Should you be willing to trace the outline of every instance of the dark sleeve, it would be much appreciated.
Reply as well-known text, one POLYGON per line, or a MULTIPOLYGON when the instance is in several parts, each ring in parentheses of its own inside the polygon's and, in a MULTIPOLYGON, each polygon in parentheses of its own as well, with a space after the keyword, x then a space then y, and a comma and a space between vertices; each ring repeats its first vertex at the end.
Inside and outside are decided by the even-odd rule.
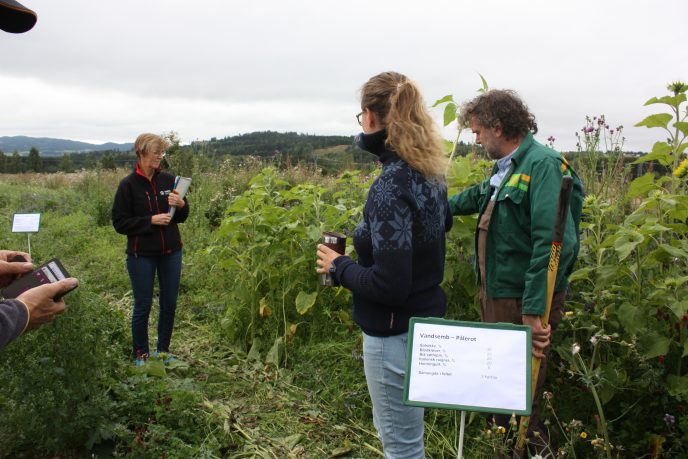
POLYGON ((373 264, 369 267, 363 267, 347 256, 339 257, 334 261, 336 268, 335 281, 360 296, 373 302, 398 307, 404 303, 411 291, 412 281, 412 252, 413 217, 410 205, 406 200, 401 184, 395 184, 390 177, 382 177, 371 187, 365 212, 369 225, 373 248, 373 264))
POLYGON ((182 209, 177 208, 176 210, 172 220, 176 223, 181 223, 185 222, 188 217, 189 213, 189 204, 186 198, 186 196, 184 199, 185 205, 182 209))
POLYGON ((133 202, 134 197, 132 196, 131 189, 124 180, 119 185, 115 196, 112 211, 112 222, 115 229, 118 233, 128 235, 136 235, 150 233, 152 230, 151 215, 140 216, 136 216, 133 211, 133 202))
POLYGON ((14 299, 9 300, 4 300, 0 301, 0 349, 15 339, 23 333, 28 323, 28 311, 25 305, 21 301, 14 299))

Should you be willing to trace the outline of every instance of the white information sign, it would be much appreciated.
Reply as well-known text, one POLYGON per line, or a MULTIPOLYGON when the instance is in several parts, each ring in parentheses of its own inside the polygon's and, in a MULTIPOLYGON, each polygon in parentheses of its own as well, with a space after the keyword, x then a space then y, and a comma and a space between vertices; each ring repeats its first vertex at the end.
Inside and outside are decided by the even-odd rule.
POLYGON ((410 323, 405 394, 405 401, 411 405, 427 406, 474 411, 527 415, 531 410, 531 344, 530 327, 508 324, 493 324, 412 318, 410 323))
POLYGON ((24 214, 18 213, 13 215, 12 232, 17 233, 30 233, 39 231, 41 213, 24 214))

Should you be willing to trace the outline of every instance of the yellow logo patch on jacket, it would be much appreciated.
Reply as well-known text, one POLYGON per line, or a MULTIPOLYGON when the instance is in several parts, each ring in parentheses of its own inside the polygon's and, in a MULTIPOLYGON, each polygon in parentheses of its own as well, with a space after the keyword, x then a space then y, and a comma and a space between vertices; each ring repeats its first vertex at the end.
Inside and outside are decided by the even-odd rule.
POLYGON ((531 177, 525 174, 513 174, 509 179, 505 186, 512 187, 517 187, 527 193, 529 186, 531 179, 531 177))

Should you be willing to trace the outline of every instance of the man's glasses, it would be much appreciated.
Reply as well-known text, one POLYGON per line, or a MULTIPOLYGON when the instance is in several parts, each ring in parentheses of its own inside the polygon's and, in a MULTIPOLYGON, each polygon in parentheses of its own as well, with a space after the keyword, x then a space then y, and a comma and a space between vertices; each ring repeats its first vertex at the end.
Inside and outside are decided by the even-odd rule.
POLYGON ((163 158, 167 155, 166 154, 165 152, 155 152, 157 153, 153 153, 152 156, 163 158))
POLYGON ((362 126, 362 122, 361 117, 362 116, 364 112, 360 112, 360 113, 356 115, 356 118, 359 125, 362 126))

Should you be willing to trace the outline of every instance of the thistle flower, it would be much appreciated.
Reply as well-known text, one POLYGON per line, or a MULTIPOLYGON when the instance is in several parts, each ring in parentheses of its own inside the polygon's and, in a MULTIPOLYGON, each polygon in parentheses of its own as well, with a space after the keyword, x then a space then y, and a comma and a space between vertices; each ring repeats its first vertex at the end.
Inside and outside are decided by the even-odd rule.
POLYGON ((675 422, 675 418, 674 416, 667 413, 666 412, 663 419, 665 423, 669 426, 673 425, 675 422))
POLYGON ((574 343, 571 348, 572 355, 575 355, 579 353, 581 348, 580 349, 580 345, 578 343, 574 343))
POLYGON ((688 172, 688 157, 681 162, 673 172, 673 175, 678 178, 681 178, 685 176, 688 172))

